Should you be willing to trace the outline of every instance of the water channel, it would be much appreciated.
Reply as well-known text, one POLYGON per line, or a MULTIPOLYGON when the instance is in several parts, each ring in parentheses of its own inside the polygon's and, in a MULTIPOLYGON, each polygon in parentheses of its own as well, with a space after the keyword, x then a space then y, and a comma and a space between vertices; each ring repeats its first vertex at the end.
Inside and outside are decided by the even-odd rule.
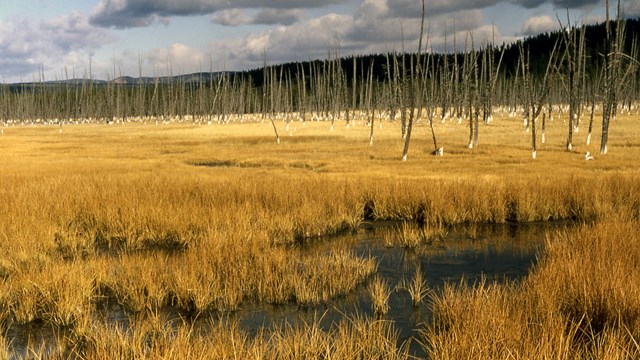
MULTIPOLYGON (((500 282, 518 281, 526 276, 543 250, 548 235, 570 224, 559 222, 548 222, 517 224, 462 224, 451 227, 442 239, 411 249, 389 245, 386 239, 399 224, 390 222, 367 223, 357 234, 349 234, 329 240, 319 240, 314 244, 309 245, 307 251, 331 251, 337 247, 344 247, 363 257, 371 256, 378 261, 377 274, 393 289, 405 279, 410 281, 415 275, 416 269, 420 269, 429 287, 436 292, 442 289, 445 283, 460 283, 464 278, 465 284, 472 285, 483 279, 500 282)), ((254 334, 263 327, 281 326, 302 321, 309 323, 319 319, 322 327, 326 329, 348 316, 374 316, 370 295, 364 285, 348 296, 311 308, 302 308, 293 305, 283 306, 259 305, 237 313, 241 329, 254 334)), ((410 354, 420 358, 426 355, 416 340, 418 336, 418 329, 430 320, 431 313, 428 304, 417 307, 413 306, 410 295, 406 290, 394 290, 389 297, 389 312, 382 318, 393 322, 394 329, 398 331, 401 343, 410 340, 410 354)))
MULTIPOLYGON (((328 252, 341 249, 352 251, 358 256, 375 258, 378 263, 377 276, 386 281, 392 290, 389 300, 390 311, 382 318, 393 322, 394 329, 399 333, 400 342, 410 341, 409 353, 420 358, 427 355, 416 341, 419 329, 429 322, 431 314, 428 303, 414 308, 409 293, 405 290, 394 288, 404 280, 411 280, 419 267, 431 291, 438 292, 447 283, 460 283, 463 278, 469 286, 483 279, 490 281, 518 281, 527 275, 544 249, 545 242, 553 232, 571 225, 567 223, 552 222, 517 224, 464 224, 450 227, 444 236, 427 244, 410 249, 400 246, 390 246, 388 238, 397 234, 398 223, 390 222, 365 223, 358 232, 317 239, 303 245, 301 251, 316 252, 328 252)), ((263 329, 292 325, 302 322, 311 323, 318 321, 322 328, 327 329, 346 318, 357 316, 374 317, 370 296, 366 285, 362 285, 350 294, 316 306, 246 304, 241 310, 225 316, 225 320, 238 321, 240 328, 250 335, 258 334, 263 329)), ((57 336, 64 336, 63 332, 40 324, 9 325, 4 335, 17 356, 25 355, 26 347, 35 346, 43 350, 54 349, 57 336)), ((128 327, 128 317, 124 309, 116 304, 103 304, 103 320, 128 327)), ((199 318, 201 324, 211 324, 210 320, 199 318)), ((219 313, 210 316, 220 317, 219 313)))

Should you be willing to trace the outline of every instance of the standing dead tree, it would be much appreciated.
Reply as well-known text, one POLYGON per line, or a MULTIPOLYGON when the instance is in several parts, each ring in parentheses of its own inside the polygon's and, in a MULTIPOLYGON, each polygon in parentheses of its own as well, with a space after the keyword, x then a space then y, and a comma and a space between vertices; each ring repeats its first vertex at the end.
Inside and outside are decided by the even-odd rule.
POLYGON ((268 69, 266 65, 266 50, 264 54, 263 81, 263 119, 268 116, 274 131, 276 139, 276 143, 280 145, 280 138, 273 118, 274 106, 273 100, 274 94, 273 95, 274 81, 274 74, 270 71, 268 69), (267 103, 271 104, 270 105, 271 114, 266 115, 268 110, 267 103), (266 98, 269 97, 269 99, 266 98))
MULTIPOLYGON (((436 112, 436 105, 438 101, 438 94, 442 97, 447 95, 441 91, 436 78, 437 67, 433 53, 432 51, 427 55, 424 67, 425 71, 423 71, 422 80, 422 89, 426 90, 425 96, 422 96, 420 101, 418 104, 418 111, 420 112, 422 108, 422 102, 425 101, 425 108, 434 147, 434 149, 431 153, 437 156, 443 156, 443 147, 438 147, 437 141, 433 124, 434 117, 436 112)), ((442 79, 449 77, 445 75, 444 77, 441 77, 440 81, 447 81, 442 79)), ((446 111, 443 106, 442 113, 446 111)))
POLYGON ((525 107, 525 116, 529 116, 529 120, 532 131, 532 157, 534 160, 537 156, 536 131, 536 121, 543 108, 549 93, 549 79, 551 74, 551 70, 555 68, 556 57, 556 53, 558 42, 556 41, 547 64, 546 70, 542 80, 538 82, 531 74, 530 68, 529 51, 525 52, 522 42, 519 43, 519 48, 523 87, 525 95, 523 107, 525 107))
POLYGON ((375 109, 374 104, 375 100, 373 94, 374 89, 373 88, 373 61, 370 65, 367 83, 366 88, 367 86, 366 95, 366 105, 368 113, 370 129, 369 145, 373 146, 374 132, 375 109))
POLYGON ((605 28, 606 34, 604 60, 604 90, 602 132, 601 139, 600 154, 605 155, 608 150, 607 141, 608 143, 609 127, 610 121, 616 117, 620 93, 625 89, 628 81, 633 78, 632 74, 635 72, 638 66, 638 61, 635 57, 637 54, 637 41, 634 39, 631 51, 633 56, 624 55, 625 33, 625 23, 621 18, 621 5, 619 0, 617 3, 617 10, 615 28, 612 34, 609 10, 609 0, 606 0, 606 17, 605 28), (623 75, 622 68, 623 60, 628 62, 627 69, 623 75))
MULTIPOLYGON (((411 76, 411 89, 409 114, 402 156, 402 161, 406 161, 408 152, 413 124, 416 105, 419 95, 420 88, 419 83, 420 74, 421 54, 424 28, 425 8, 425 2, 422 0, 421 24, 420 29, 417 57, 417 66, 415 70, 416 73, 411 76)), ((413 73, 413 66, 411 66, 411 70, 413 73)), ((411 57, 412 61, 413 57, 411 57)))
MULTIPOLYGON (((582 100, 579 87, 583 82, 584 75, 585 47, 585 29, 583 27, 578 38, 577 26, 571 24, 568 9, 567 11, 567 31, 561 31, 563 42, 565 46, 564 55, 568 77, 566 85, 566 89, 568 94, 569 110, 568 133, 566 144, 567 151, 572 151, 573 141, 573 134, 578 128, 581 114, 582 100)), ((566 28, 558 17, 558 21, 561 29, 566 28)))
POLYGON ((469 35, 471 42, 471 52, 467 54, 465 48, 465 58, 463 68, 467 69, 464 77, 466 86, 464 86, 467 90, 469 129, 469 139, 468 148, 472 149, 478 145, 478 122, 480 111, 480 94, 478 55, 475 49, 473 34, 469 30, 469 35))

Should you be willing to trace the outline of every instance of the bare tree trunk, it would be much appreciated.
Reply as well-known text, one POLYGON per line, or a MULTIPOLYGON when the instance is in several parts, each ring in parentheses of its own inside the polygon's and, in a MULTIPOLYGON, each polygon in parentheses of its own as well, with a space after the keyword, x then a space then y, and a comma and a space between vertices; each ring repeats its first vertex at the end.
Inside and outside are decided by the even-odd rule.
POLYGON ((546 140, 545 136, 546 120, 546 113, 543 113, 543 116, 541 126, 541 143, 544 144, 545 144, 546 140))
POLYGON ((266 61, 266 51, 264 55, 263 74, 263 97, 267 96, 266 95, 267 87, 268 82, 270 84, 269 89, 270 96, 272 104, 271 105, 272 114, 269 117, 272 126, 275 134, 277 144, 280 144, 280 140, 276 125, 275 125, 273 117, 273 109, 274 111, 273 103, 273 99, 274 95, 273 93, 272 84, 274 76, 267 70, 266 61))
POLYGON ((367 103, 367 107, 370 112, 370 134, 369 145, 371 146, 373 145, 374 129, 375 112, 373 104, 373 60, 370 65, 370 69, 368 79, 367 103))
POLYGON ((614 100, 613 88, 614 88, 612 72, 613 64, 611 51, 612 52, 611 46, 613 41, 611 36, 610 23, 609 0, 606 0, 606 14, 605 27, 606 35, 605 44, 604 87, 604 92, 603 115, 601 141, 600 154, 604 155, 607 153, 608 129, 611 115, 613 111, 612 107, 614 100))
POLYGON ((469 141, 468 148, 471 149, 478 146, 478 128, 480 107, 479 100, 480 93, 479 90, 478 57, 475 50, 473 35, 470 34, 472 46, 471 56, 470 57, 471 65, 470 71, 472 72, 473 80, 469 108, 469 141))
POLYGON ((593 122, 595 110, 595 96, 592 95, 591 107, 589 124, 587 137, 586 142, 587 145, 590 145, 592 133, 593 126, 593 122))
MULTIPOLYGON (((422 0, 421 25, 420 29, 419 42, 417 56, 417 65, 416 72, 415 76, 411 76, 412 82, 411 93, 412 93, 411 97, 410 114, 408 122, 406 136, 403 150, 402 161, 406 161, 409 147, 412 128, 413 124, 414 116, 414 111, 419 90, 419 86, 416 82, 415 78, 419 78, 420 74, 421 53, 423 37, 424 28, 425 8, 425 4, 424 0, 422 0)), ((413 65, 412 70, 413 72, 413 65)))

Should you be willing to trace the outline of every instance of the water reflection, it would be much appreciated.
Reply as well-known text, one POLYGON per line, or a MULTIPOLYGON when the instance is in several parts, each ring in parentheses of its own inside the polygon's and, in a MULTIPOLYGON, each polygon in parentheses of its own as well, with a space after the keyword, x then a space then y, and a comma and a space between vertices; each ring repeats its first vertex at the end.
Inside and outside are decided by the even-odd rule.
MULTIPOLYGON (((399 223, 391 222, 366 223, 360 231, 329 238, 314 239, 291 251, 299 252, 304 255, 329 253, 338 250, 347 250, 363 257, 373 257, 378 261, 377 275, 389 284, 392 290, 389 300, 390 311, 383 318, 393 322, 402 342, 411 341, 410 353, 418 357, 425 357, 424 351, 414 339, 421 324, 429 321, 431 315, 428 303, 415 307, 407 290, 397 287, 403 280, 410 281, 415 275, 416 269, 420 269, 430 289, 437 292, 448 282, 459 282, 464 278, 469 285, 483 278, 493 281, 518 281, 527 275, 543 248, 548 235, 571 225, 567 223, 493 224, 465 224, 448 227, 444 234, 415 247, 389 246, 397 242, 388 240, 397 235, 399 223)), ((365 284, 349 294, 318 305, 310 306, 244 303, 240 310, 230 314, 213 313, 192 320, 194 327, 204 332, 211 331, 217 323, 229 321, 238 322, 240 328, 252 337, 270 329, 314 323, 327 330, 339 322, 359 316, 373 317, 372 303, 365 284)), ((5 327, 5 337, 14 356, 19 358, 28 356, 27 349, 35 349, 45 355, 55 348, 64 331, 41 323, 18 325, 9 322, 5 327)), ((106 323, 122 329, 132 326, 131 316, 124 307, 105 298, 97 303, 93 319, 94 323, 106 323)), ((169 319, 181 319, 175 324, 180 324, 186 317, 175 309, 163 309, 163 317, 169 319)))
MULTIPOLYGON (((388 237, 396 232, 397 223, 369 223, 358 234, 349 234, 333 239, 319 239, 299 251, 308 252, 328 252, 338 248, 352 251, 362 257, 371 256, 378 260, 378 275, 394 288, 404 279, 409 280, 415 276, 416 268, 421 270, 429 286, 436 292, 447 282, 459 282, 464 278, 468 284, 473 284, 483 278, 499 282, 520 280, 527 275, 544 246, 547 235, 566 227, 568 223, 490 224, 464 224, 450 227, 444 237, 410 249, 389 245, 388 237)), ((271 328, 301 322, 309 323, 320 317, 320 325, 326 329, 347 317, 361 315, 374 316, 369 294, 364 286, 353 293, 325 304, 303 308, 293 305, 274 306, 268 305, 255 305, 237 313, 241 328, 251 334, 256 334, 263 328, 271 328)), ((407 290, 392 291, 389 301, 390 310, 383 318, 393 321, 402 341, 411 341, 410 351, 413 355, 421 357, 426 355, 414 339, 421 324, 429 321, 430 311, 427 303, 415 308, 407 290)))

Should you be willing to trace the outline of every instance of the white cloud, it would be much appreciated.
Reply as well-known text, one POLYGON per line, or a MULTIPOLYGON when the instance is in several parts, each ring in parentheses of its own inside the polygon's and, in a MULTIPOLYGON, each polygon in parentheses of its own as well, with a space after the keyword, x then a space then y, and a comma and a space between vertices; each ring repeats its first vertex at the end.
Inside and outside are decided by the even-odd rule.
MULTIPOLYGON (((257 33, 253 33, 243 38, 211 42, 210 47, 213 54, 224 54, 236 69, 256 68, 263 64, 265 53, 269 64, 294 61, 326 58, 328 51, 338 50, 342 55, 381 53, 392 51, 401 51, 403 47, 407 51, 417 50, 420 24, 420 18, 397 18, 387 11, 384 0, 368 0, 352 15, 330 14, 316 18, 310 19, 288 26, 280 26, 257 33)), ((444 31, 433 31, 427 35, 427 23, 425 27, 425 48, 441 51, 446 47, 452 50, 454 33, 457 38, 458 51, 463 49, 465 39, 472 32, 476 47, 488 44, 494 35, 498 44, 504 39, 499 30, 491 25, 483 25, 483 17, 480 10, 458 12, 453 15, 459 20, 454 30, 453 24, 448 24, 449 30, 445 39, 444 31)), ((426 21, 440 22, 441 18, 434 16, 426 21)))
POLYGON ((540 16, 533 16, 527 19, 522 26, 521 30, 522 34, 526 36, 533 35, 545 32, 549 32, 558 30, 560 26, 558 21, 553 19, 548 15, 542 15, 540 16))
POLYGON ((168 75, 170 73, 174 75, 200 71, 209 61, 209 57, 201 51, 192 47, 179 43, 175 43, 165 48, 156 48, 151 50, 146 57, 146 63, 159 74, 168 75))
POLYGON ((236 26, 251 23, 251 17, 247 15, 243 9, 235 8, 230 9, 225 9, 217 12, 213 15, 211 20, 215 23, 220 25, 231 26, 236 26))
MULTIPOLYGON (((624 12, 623 16, 630 18, 635 17, 639 17, 640 15, 640 0, 628 0, 623 2, 624 6, 623 7, 624 12)), ((615 10, 611 12, 613 13, 615 10)))
POLYGON ((265 52, 270 62, 280 62, 323 57, 327 51, 336 47, 345 40, 345 36, 351 28, 351 17, 346 15, 331 14, 289 26, 279 26, 262 32, 250 34, 241 40, 233 40, 229 43, 233 46, 217 42, 211 45, 217 49, 226 49, 231 59, 242 59, 257 66, 262 62, 265 52))
MULTIPOLYGON (((73 13, 60 17, 42 20, 10 19, 0 23, 0 73, 31 77, 41 70, 61 72, 65 65, 82 75, 90 54, 98 53, 92 64, 94 77, 114 77, 114 66, 117 74, 137 76, 139 57, 143 63, 143 75, 166 74, 171 66, 173 73, 197 71, 202 67, 208 70, 210 59, 214 59, 216 69, 242 70, 261 66, 266 54, 269 63, 275 63, 325 58, 328 51, 339 50, 342 55, 380 53, 397 50, 416 51, 420 26, 420 0, 100 0, 91 14, 73 13), (190 33, 183 27, 174 33, 171 22, 178 16, 193 16, 194 24, 200 24, 192 39, 180 37, 190 33), (159 23, 166 25, 172 40, 153 38, 153 45, 136 42, 158 29, 151 26, 159 23), (124 45, 115 44, 112 57, 105 45, 115 41, 114 33, 123 37, 134 34, 124 45), (227 36, 208 42, 202 36, 227 36), (134 27, 150 27, 146 29, 129 29, 134 27), (204 43, 209 44, 208 48, 199 48, 204 43), (105 28, 117 28, 123 30, 113 31, 105 28)), ((554 14, 546 14, 562 4, 581 9, 578 21, 588 23, 602 13, 601 0, 453 0, 426 0, 425 46, 436 51, 453 48, 453 36, 457 41, 457 49, 462 50, 466 38, 473 32, 476 47, 489 43, 494 35, 497 43, 512 39, 516 32, 526 35, 555 30, 559 27, 554 14), (500 8, 501 3, 523 12, 515 19, 501 19, 486 12, 488 7, 493 11, 500 8), (497 22, 496 27, 487 26, 483 13, 497 22)), ((624 3, 626 15, 640 14, 640 0, 628 0, 624 3)))
POLYGON ((234 26, 255 24, 266 25, 290 25, 297 22, 303 18, 304 12, 298 9, 283 9, 265 8, 250 16, 245 9, 232 8, 234 9, 225 9, 214 13, 211 19, 213 23, 228 26, 234 26))
POLYGON ((27 77, 33 77, 33 73, 54 71, 58 74, 65 65, 73 67, 77 64, 68 61, 75 61, 79 58, 86 57, 95 49, 114 41, 114 36, 106 30, 91 26, 85 16, 79 13, 72 13, 65 16, 35 22, 28 19, 10 19, 0 23, 0 70, 4 76, 12 75, 11 79, 5 79, 6 81, 35 80, 27 77))

